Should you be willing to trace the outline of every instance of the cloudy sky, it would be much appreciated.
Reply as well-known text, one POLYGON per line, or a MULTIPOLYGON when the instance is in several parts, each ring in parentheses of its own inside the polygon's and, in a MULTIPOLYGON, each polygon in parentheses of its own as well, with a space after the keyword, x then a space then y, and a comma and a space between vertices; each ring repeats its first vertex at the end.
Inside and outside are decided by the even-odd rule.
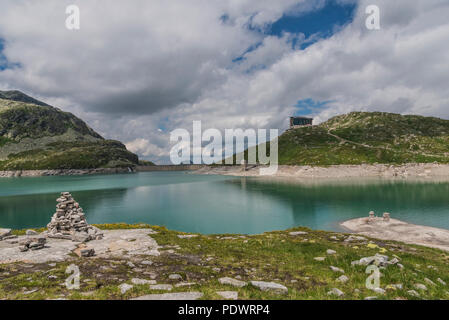
POLYGON ((332 116, 356 110, 420 114, 449 118, 449 0, 139 0, 123 1, 101 0, 0 0, 0 89, 17 89, 78 116, 105 137, 120 140, 143 158, 162 163, 167 162, 170 149, 169 134, 175 128, 192 129, 192 120, 201 120, 204 128, 272 128, 287 129, 289 115, 311 115, 320 123, 332 116), (65 27, 66 5, 75 4, 81 9, 81 30, 69 30, 65 27), (380 7, 381 30, 367 30, 365 23, 367 16, 365 9, 369 4, 380 7))

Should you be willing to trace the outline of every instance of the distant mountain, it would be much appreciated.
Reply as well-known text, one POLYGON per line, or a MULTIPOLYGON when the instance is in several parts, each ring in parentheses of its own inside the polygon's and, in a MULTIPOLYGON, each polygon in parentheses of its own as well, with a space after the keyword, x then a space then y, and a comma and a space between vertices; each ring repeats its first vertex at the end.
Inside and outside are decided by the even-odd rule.
POLYGON ((110 167, 126 167, 138 165, 138 157, 127 150, 121 142, 110 140, 106 140, 93 130, 83 121, 72 114, 50 106, 19 91, 0 91, 0 170, 62 169, 80 169, 110 167))
POLYGON ((279 137, 279 158, 280 164, 303 165, 320 165, 378 163, 388 164, 421 163, 437 162, 442 163, 449 163, 449 120, 444 120, 439 118, 378 112, 353 112, 348 114, 337 116, 319 125, 289 130, 279 137))

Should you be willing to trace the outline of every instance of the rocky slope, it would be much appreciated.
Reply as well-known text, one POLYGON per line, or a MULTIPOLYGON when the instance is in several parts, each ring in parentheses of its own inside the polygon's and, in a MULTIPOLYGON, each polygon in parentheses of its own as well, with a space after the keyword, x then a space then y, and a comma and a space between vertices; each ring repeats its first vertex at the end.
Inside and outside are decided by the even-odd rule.
POLYGON ((449 121, 437 118, 376 112, 355 112, 335 117, 319 125, 295 129, 286 131, 279 139, 279 163, 287 165, 328 165, 351 164, 372 164, 376 163, 391 164, 416 163, 449 163, 449 121))
POLYGON ((17 91, 0 91, 0 170, 32 170, 55 169, 79 169, 125 167, 135 166, 138 162, 138 157, 127 150, 121 142, 110 140, 106 140, 93 130, 83 121, 72 114, 53 107, 17 91))

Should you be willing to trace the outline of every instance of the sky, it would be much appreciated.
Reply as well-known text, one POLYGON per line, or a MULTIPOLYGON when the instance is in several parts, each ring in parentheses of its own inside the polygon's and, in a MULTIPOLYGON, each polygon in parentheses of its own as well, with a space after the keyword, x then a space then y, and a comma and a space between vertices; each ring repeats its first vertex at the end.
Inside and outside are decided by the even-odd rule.
POLYGON ((142 158, 167 164, 170 150, 170 132, 178 127, 192 131, 192 121, 201 119, 203 128, 225 129, 230 128, 278 128, 281 132, 288 127, 288 118, 292 115, 312 116, 317 124, 333 116, 353 111, 381 111, 449 118, 449 21, 449 2, 445 0, 182 0, 135 0, 131 1, 49 0, 1 0, 0 39, 0 90, 17 89, 80 117, 106 138, 120 140, 142 158), (75 4, 80 8, 80 30, 69 30, 65 27, 66 5, 75 4), (368 4, 380 7, 380 30, 367 30, 365 23, 368 16, 365 11, 368 4))

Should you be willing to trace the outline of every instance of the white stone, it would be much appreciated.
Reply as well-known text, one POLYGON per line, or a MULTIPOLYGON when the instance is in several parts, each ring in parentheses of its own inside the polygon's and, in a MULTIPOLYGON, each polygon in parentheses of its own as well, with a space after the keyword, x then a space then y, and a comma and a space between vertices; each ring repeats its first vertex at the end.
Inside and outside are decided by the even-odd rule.
POLYGON ((334 272, 337 272, 344 273, 346 272, 342 269, 337 267, 331 266, 330 265, 330 269, 334 272))
POLYGON ((415 297, 420 297, 419 293, 414 290, 410 290, 406 292, 408 293, 408 294, 415 297))
POLYGON ((325 257, 315 257, 314 260, 321 262, 325 260, 325 257))
POLYGON ((424 281, 428 284, 434 286, 435 286, 435 283, 431 280, 427 278, 424 278, 424 281))
POLYGON ((344 292, 343 292, 340 290, 336 288, 334 288, 327 293, 329 295, 335 295, 339 297, 340 297, 344 296, 344 292))
POLYGON ((427 291, 427 287, 425 285, 421 284, 418 283, 417 285, 416 283, 414 287, 419 290, 427 291))
POLYGON ((132 278, 134 279, 131 279, 131 282, 136 285, 155 284, 156 284, 156 281, 154 280, 149 280, 136 278, 132 278))
POLYGON ((223 277, 218 280, 220 284, 226 285, 230 285, 236 287, 243 287, 247 285, 247 283, 243 281, 242 281, 227 277, 223 277))
POLYGON ((216 293, 222 297, 223 298, 229 300, 237 300, 238 298, 238 292, 234 291, 217 291, 216 293))
POLYGON ((338 282, 345 283, 350 280, 349 279, 347 276, 343 275, 341 276, 337 279, 338 282))
POLYGON ((169 279, 174 280, 182 280, 182 276, 178 274, 170 274, 169 277, 169 279))
POLYGON ((440 278, 438 278, 437 281, 441 284, 445 286, 446 286, 446 282, 444 281, 440 278))
POLYGON ((153 290, 160 290, 171 291, 173 288, 173 286, 169 284, 157 284, 155 285, 150 285, 150 289, 153 290))
POLYGON ((183 282, 175 284, 175 287, 188 287, 196 285, 196 283, 183 282))
POLYGON ((333 255, 337 253, 335 250, 329 249, 325 252, 329 255, 333 255))
POLYGON ((122 294, 124 294, 128 291, 133 288, 133 285, 129 285, 129 284, 124 283, 120 285, 119 284, 119 288, 122 294))
POLYGON ((280 284, 275 283, 273 282, 255 281, 251 281, 251 284, 256 287, 263 291, 272 291, 280 294, 284 294, 288 293, 288 288, 280 284))
POLYGON ((295 232, 290 232, 289 235, 294 236, 303 235, 307 235, 308 233, 306 232, 299 231, 295 232))
POLYGON ((153 294, 147 295, 132 299, 130 300, 195 300, 200 299, 203 295, 203 293, 197 292, 182 292, 178 293, 174 293, 158 294, 153 294))
POLYGON ((178 238, 183 239, 188 239, 198 237, 198 235, 178 235, 178 238))

